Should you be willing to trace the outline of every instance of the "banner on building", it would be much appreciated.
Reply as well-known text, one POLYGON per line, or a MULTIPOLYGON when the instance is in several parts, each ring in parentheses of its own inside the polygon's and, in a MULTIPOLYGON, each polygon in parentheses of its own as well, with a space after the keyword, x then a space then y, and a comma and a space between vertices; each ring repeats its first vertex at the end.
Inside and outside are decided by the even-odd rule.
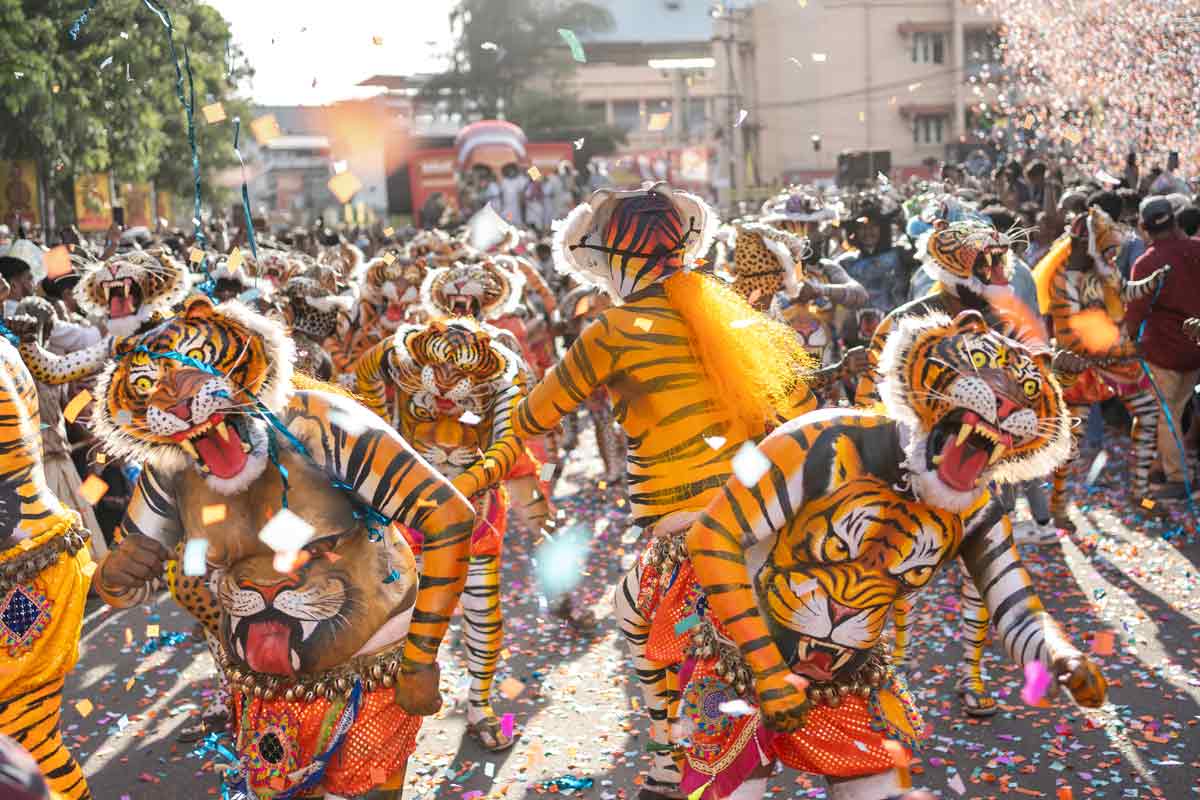
POLYGON ((153 185, 148 182, 139 182, 135 183, 122 183, 120 194, 121 205, 125 208, 126 228, 143 227, 153 230, 155 226, 155 220, 153 200, 153 185))
POLYGON ((112 224, 111 178, 108 173, 83 174, 75 180, 75 201, 76 223, 79 230, 83 232, 100 232, 108 230, 112 224))
POLYGON ((37 170, 35 161, 12 161, 0 160, 0 223, 14 226, 18 217, 23 221, 39 224, 40 220, 37 170))

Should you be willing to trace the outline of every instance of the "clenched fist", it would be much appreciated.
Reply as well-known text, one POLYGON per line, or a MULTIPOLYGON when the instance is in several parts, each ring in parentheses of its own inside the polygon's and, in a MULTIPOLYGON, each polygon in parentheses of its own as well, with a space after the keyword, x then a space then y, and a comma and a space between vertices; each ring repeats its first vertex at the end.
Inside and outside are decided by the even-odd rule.
POLYGON ((406 663, 397 677, 395 697, 398 704, 408 714, 426 716, 434 714, 441 708, 442 702, 439 689, 440 669, 436 663, 428 665, 411 665, 406 663))
POLYGON ((1053 670, 1059 683, 1067 689, 1078 704, 1088 708, 1098 708, 1106 701, 1107 683, 1096 664, 1081 654, 1055 660, 1053 670))
POLYGON ((102 588, 115 594, 124 594, 162 576, 165 562, 173 557, 171 553, 162 543, 141 534, 132 534, 125 537, 116 548, 106 556, 99 569, 99 576, 102 588))

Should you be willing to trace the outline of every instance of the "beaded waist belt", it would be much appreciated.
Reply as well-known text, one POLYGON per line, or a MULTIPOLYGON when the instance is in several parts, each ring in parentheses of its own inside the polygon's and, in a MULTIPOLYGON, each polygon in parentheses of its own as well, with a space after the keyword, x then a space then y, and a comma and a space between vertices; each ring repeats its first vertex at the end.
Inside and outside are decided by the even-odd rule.
POLYGON ((39 573, 56 562, 62 553, 72 557, 85 546, 90 534, 82 525, 79 516, 72 512, 53 527, 34 538, 23 540, 0 555, 0 597, 6 596, 13 586, 28 583, 39 573))
POLYGON ((339 697, 348 698, 356 682, 361 682, 364 691, 369 692, 381 687, 388 688, 393 686, 401 668, 405 640, 403 639, 386 650, 378 653, 356 657, 331 670, 297 678, 258 672, 231 661, 222 645, 215 649, 222 669, 234 688, 240 688, 256 697, 271 700, 281 698, 291 701, 311 702, 320 696, 330 700, 339 697))
MULTIPOLYGON (((865 698, 875 689, 885 685, 892 675, 887 650, 882 642, 877 642, 859 667, 843 676, 839 675, 828 681, 809 680, 804 710, 817 706, 838 707, 846 696, 855 694, 865 698)), ((694 628, 690 654, 699 659, 716 659, 714 670, 719 677, 728 682, 739 695, 750 696, 754 691, 754 675, 736 645, 718 634, 711 620, 707 618, 694 628)))

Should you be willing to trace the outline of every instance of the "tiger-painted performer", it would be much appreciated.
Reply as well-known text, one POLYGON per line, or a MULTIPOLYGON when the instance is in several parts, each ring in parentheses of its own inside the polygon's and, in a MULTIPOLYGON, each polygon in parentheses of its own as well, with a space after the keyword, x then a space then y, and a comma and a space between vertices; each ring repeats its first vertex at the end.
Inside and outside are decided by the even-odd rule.
MULTIPOLYGON (((632 655, 651 719, 652 765, 639 794, 641 798, 679 797, 680 770, 669 726, 678 695, 672 670, 677 658, 672 641, 659 652, 649 653, 650 619, 686 616, 684 609, 661 606, 658 601, 676 565, 687 561, 681 534, 731 475, 731 460, 744 442, 763 433, 770 424, 816 406, 813 397, 799 377, 808 361, 799 342, 786 327, 753 310, 740 295, 692 267, 709 248, 719 220, 701 199, 659 183, 633 192, 598 191, 555 225, 554 251, 558 268, 585 282, 601 286, 622 304, 606 310, 581 334, 558 365, 520 403, 511 421, 519 439, 541 435, 574 411, 599 387, 609 390, 616 417, 628 435, 627 483, 633 524, 650 533, 650 544, 616 590, 616 614, 632 655)), ((480 461, 453 481, 464 494, 472 495, 493 484, 510 465, 497 459, 480 461)))
MULTIPOLYGON (((517 354, 491 337, 496 330, 465 317, 418 325, 402 325, 390 338, 373 348, 357 363, 355 389, 366 405, 395 428, 431 464, 448 478, 454 478, 480 458, 496 458, 511 464, 510 450, 520 447, 511 437, 511 414, 528 389, 525 366, 517 354)), ((501 647, 503 626, 499 592, 501 558, 508 506, 506 491, 495 486, 471 498, 478 511, 466 584, 462 599, 470 687, 467 713, 468 731, 489 751, 500 751, 512 746, 514 739, 505 733, 491 703, 491 690, 501 647)), ((416 549, 422 538, 419 530, 409 536, 416 549)))
POLYGON ((293 374, 293 348, 283 326, 232 302, 215 307, 203 296, 190 298, 180 315, 123 344, 117 358, 98 381, 94 429, 111 455, 139 459, 144 465, 115 548, 100 564, 96 580, 101 596, 117 608, 143 603, 165 568, 173 595, 206 627, 220 666, 233 686, 233 716, 242 777, 254 797, 356 795, 381 787, 397 798, 422 715, 439 708, 437 653, 464 582, 474 513, 469 503, 394 432, 366 409, 329 388, 293 374), (392 521, 417 528, 426 535, 419 590, 413 554, 392 521), (203 576, 180 575, 178 561, 197 549, 206 564, 203 576))
POLYGON ((389 336, 402 324, 424 322, 429 315, 421 301, 420 291, 428 269, 428 255, 409 256, 402 250, 390 248, 367 262, 357 280, 359 303, 349 330, 344 338, 345 347, 337 347, 335 361, 340 371, 352 371, 356 362, 366 352, 389 336))
POLYGON ((773 431, 757 448, 769 464, 752 486, 733 479, 714 498, 686 538, 692 565, 705 597, 689 661, 682 670, 685 728, 692 736, 683 788, 710 797, 760 798, 775 762, 828 777, 830 800, 877 800, 904 790, 907 774, 896 765, 895 741, 910 749, 924 731, 920 715, 899 676, 893 672, 880 637, 896 598, 918 592, 957 556, 981 591, 1008 652, 1019 665, 1039 661, 1086 707, 1104 702, 1106 685, 1096 666, 1071 645, 1037 598, 1011 538, 1009 520, 988 485, 1044 477, 1070 453, 1070 422, 1046 352, 1034 352, 988 328, 980 314, 967 310, 953 319, 943 314, 904 318, 892 329, 881 362, 883 410, 831 409, 808 414, 773 431), (738 699, 751 708, 739 717, 726 705, 738 699))
MULTIPOLYGON (((84 800, 91 797, 82 771, 63 743, 61 728, 62 689, 65 677, 77 662, 79 638, 90 577, 95 568, 87 543, 90 535, 76 513, 65 507, 49 488, 43 468, 39 434, 40 422, 37 388, 15 347, 0 339, 0 413, 4 418, 6 446, 0 452, 0 691, 0 733, 12 737, 34 757, 54 792, 69 800, 84 800)), ((9 285, 0 278, 0 300, 10 295, 9 285)))
POLYGON ((290 327, 296 354, 295 369, 321 381, 332 381, 335 376, 334 360, 326 349, 325 342, 335 337, 340 323, 350 312, 353 301, 349 296, 334 294, 324 282, 302 274, 289 280, 281 293, 287 305, 285 313, 290 320, 290 327))
POLYGON ((778 211, 762 221, 735 224, 736 238, 733 268, 734 288, 759 310, 766 311, 793 329, 821 370, 811 376, 809 384, 827 403, 838 399, 842 392, 838 385, 861 365, 861 349, 852 354, 842 352, 836 321, 839 310, 851 311, 867 304, 867 291, 835 262, 813 257, 816 252, 806 238, 785 228, 785 223, 800 229, 804 223, 792 221, 792 217, 804 219, 817 214, 796 211, 790 216, 778 211))
MULTIPOLYGON (((1055 243, 1034 270, 1043 312, 1050 315, 1057 347, 1062 351, 1055 363, 1072 415, 1086 418, 1089 405, 1118 396, 1133 420, 1132 436, 1134 457, 1131 490, 1134 497, 1147 496, 1159 421, 1159 404, 1137 360, 1137 346, 1123 326, 1126 303, 1153 293, 1168 273, 1166 266, 1141 281, 1125 281, 1114 263, 1121 243, 1119 230, 1108 215, 1096 206, 1072 220, 1069 231, 1055 243)), ((1068 514, 1067 483, 1071 462, 1067 461, 1054 475, 1051 503, 1052 518, 1058 527, 1075 530, 1068 514)))
POLYGON ((32 338, 24 337, 19 349, 28 369, 38 381, 48 385, 57 385, 82 380, 96 374, 107 364, 119 342, 151 327, 172 314, 172 307, 183 300, 189 290, 187 269, 165 249, 146 251, 133 251, 112 256, 105 261, 91 264, 83 274, 74 291, 79 308, 90 317, 103 321, 110 335, 92 347, 59 357, 44 349, 32 338))
MULTIPOLYGON (((1016 304, 1010 285, 1012 275, 1011 244, 1007 237, 988 223, 972 218, 951 223, 937 219, 925 240, 926 254, 924 268, 937 282, 937 291, 899 307, 887 315, 876 329, 867 352, 867 369, 861 373, 856 396, 857 405, 871 406, 879 402, 880 363, 888 336, 905 319, 936 313, 955 315, 965 310, 977 311, 998 330, 1020 340, 1034 334, 1015 312, 1016 304)), ((988 632, 989 616, 983 598, 970 580, 963 580, 960 594, 963 654, 960 677, 955 687, 964 711, 971 716, 982 717, 994 715, 1000 707, 986 688, 982 667, 988 632)), ((895 644, 892 656, 897 665, 905 665, 909 646, 911 603, 902 595, 894 601, 895 644)))

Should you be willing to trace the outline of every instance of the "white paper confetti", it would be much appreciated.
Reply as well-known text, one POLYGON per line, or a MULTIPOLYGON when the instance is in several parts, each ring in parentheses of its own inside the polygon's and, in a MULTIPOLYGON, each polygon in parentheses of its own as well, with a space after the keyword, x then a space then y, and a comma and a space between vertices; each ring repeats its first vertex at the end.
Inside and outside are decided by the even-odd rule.
POLYGON ((771 467, 771 461, 760 452, 752 442, 746 441, 731 461, 734 474, 737 479, 743 486, 750 487, 754 486, 764 477, 771 467))
POLYGON ((574 140, 573 143, 574 148, 576 151, 581 150, 585 142, 585 138, 579 138, 581 139, 574 140))
POLYGON ((827 61, 827 53, 821 53, 815 52, 811 54, 812 61, 818 63, 823 63, 827 61))
POLYGON ((746 716, 754 713, 754 708, 741 699, 737 699, 719 704, 718 708, 721 713, 731 716, 746 716))
POLYGON ((740 109, 739 114, 735 123, 734 126, 736 128, 740 127, 743 122, 744 122, 748 115, 748 111, 745 109, 740 109))
POLYGON ((542 464, 539 476, 542 481, 549 481, 553 479, 557 466, 555 463, 547 462, 542 464))
POLYGON ((493 51, 497 50, 499 46, 495 42, 489 41, 485 41, 480 45, 480 49, 493 51))
POLYGON ((466 410, 457 420, 465 425, 476 425, 481 421, 481 417, 469 410, 466 410))
POLYGON ((727 441, 725 437, 719 436, 704 437, 705 443, 712 449, 718 451, 724 447, 727 441))
POLYGON ((114 60, 114 56, 110 55, 101 62, 98 69, 102 70, 108 67, 114 60))
POLYGON ((1105 449, 1101 449, 1097 454, 1093 460, 1088 471, 1086 479, 1086 485, 1090 486, 1094 484, 1105 467, 1108 460, 1108 455, 1105 449))
POLYGON ((259 539, 277 553, 295 553, 304 547, 311 539, 314 529, 311 525, 288 509, 281 509, 267 523, 259 533, 259 539))
POLYGON ((207 539, 197 538, 188 540, 183 555, 183 569, 184 575, 193 577, 204 576, 207 567, 206 556, 209 543, 207 539))

